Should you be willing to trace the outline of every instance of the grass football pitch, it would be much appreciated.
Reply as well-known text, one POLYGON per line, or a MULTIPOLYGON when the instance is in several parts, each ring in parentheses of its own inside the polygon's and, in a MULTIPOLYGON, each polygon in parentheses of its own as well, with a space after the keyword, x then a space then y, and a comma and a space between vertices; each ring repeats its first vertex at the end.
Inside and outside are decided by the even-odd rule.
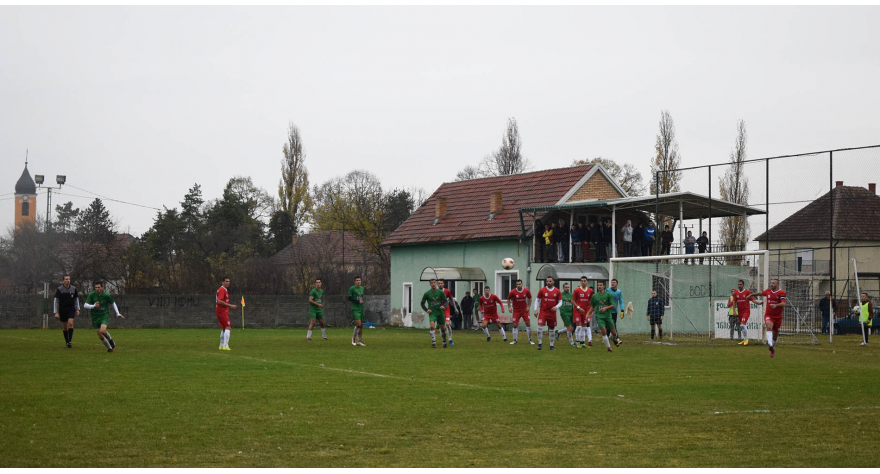
POLYGON ((330 329, 330 340, 305 342, 305 330, 233 330, 229 352, 218 350, 219 330, 110 330, 119 347, 109 355, 90 329, 78 328, 72 349, 65 349, 61 330, 0 330, 0 467, 276 466, 281 467, 637 467, 720 466, 743 467, 877 467, 880 463, 880 360, 877 346, 859 347, 858 336, 836 337, 834 345, 782 345, 772 360, 765 345, 742 347, 732 343, 660 345, 630 338, 610 355, 597 337, 592 348, 573 349, 561 338, 555 351, 536 351, 522 332, 518 346, 504 344, 496 331, 488 344, 481 332, 456 332, 456 347, 431 349, 427 330, 364 329, 366 347, 352 347, 350 329, 330 329))

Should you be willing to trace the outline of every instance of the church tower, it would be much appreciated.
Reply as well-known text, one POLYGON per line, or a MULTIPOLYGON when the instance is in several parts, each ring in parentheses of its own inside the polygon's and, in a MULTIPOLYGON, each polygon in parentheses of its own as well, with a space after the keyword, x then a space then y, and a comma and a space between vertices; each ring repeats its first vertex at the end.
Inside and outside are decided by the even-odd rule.
POLYGON ((31 225, 36 225, 36 199, 37 197, 36 184, 29 173, 26 162, 25 168, 15 186, 15 217, 14 221, 16 229, 28 223, 31 225))

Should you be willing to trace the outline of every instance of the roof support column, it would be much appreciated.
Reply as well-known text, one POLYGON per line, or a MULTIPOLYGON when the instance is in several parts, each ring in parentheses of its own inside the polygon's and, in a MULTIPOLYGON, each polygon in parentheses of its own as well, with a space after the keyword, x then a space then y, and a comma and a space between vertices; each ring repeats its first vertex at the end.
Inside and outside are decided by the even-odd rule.
MULTIPOLYGON (((571 235, 569 234, 568 244, 569 248, 568 254, 569 258, 567 263, 574 261, 573 254, 574 249, 572 243, 571 235)), ((571 230, 571 228, 574 224, 574 210, 572 209, 570 213, 570 218, 569 233, 571 230)))
POLYGON ((683 253, 684 239, 683 213, 683 201, 679 199, 679 245, 680 249, 679 254, 683 253))

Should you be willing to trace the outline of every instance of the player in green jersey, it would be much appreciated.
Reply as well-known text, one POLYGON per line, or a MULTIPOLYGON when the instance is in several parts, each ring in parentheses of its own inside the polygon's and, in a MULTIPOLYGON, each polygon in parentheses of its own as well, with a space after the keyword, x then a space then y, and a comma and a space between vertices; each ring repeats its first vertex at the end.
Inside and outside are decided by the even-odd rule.
POLYGON ((573 325, 573 312, 574 308, 572 300, 573 294, 571 293, 569 283, 563 284, 562 299, 562 304, 558 310, 560 316, 563 322, 564 327, 556 331, 555 337, 558 340, 560 333, 566 333, 570 344, 572 347, 579 348, 579 346, 575 344, 573 337, 574 326, 573 325))
POLYGON ((430 282, 431 289, 425 292, 421 301, 421 308, 428 314, 430 323, 430 333, 432 344, 432 348, 436 348, 436 341, 435 330, 439 325, 443 340, 443 347, 447 349, 447 333, 445 321, 445 310, 449 303, 446 295, 444 291, 438 288, 438 284, 436 279, 431 279, 430 282))
POLYGON ((324 292, 321 279, 315 279, 315 288, 312 289, 309 294, 309 310, 310 322, 307 334, 307 341, 311 341, 312 333, 317 320, 320 324, 323 340, 327 340, 326 331, 323 315, 323 296, 324 292))
POLYGON ((364 298, 364 289, 361 277, 356 277, 354 281, 354 286, 351 286, 346 296, 351 303, 351 310, 355 325, 352 340, 352 345, 365 346, 363 342, 364 298))
POLYGON ((594 309, 595 313, 595 318, 601 330, 603 337, 603 341, 607 348, 608 352, 612 352, 608 335, 609 333, 613 335, 619 347, 620 343, 617 333, 612 317, 611 311, 615 306, 611 293, 605 291, 605 284, 602 280, 597 283, 597 293, 592 296, 591 305, 594 309))
POLYGON ((94 283, 94 291, 90 292, 84 305, 85 308, 90 310, 93 326, 97 331, 98 336, 109 352, 113 352, 116 346, 115 342, 107 331, 107 327, 109 316, 109 309, 112 307, 117 316, 124 319, 124 316, 119 311, 112 297, 109 293, 104 291, 104 287, 103 282, 99 281, 94 283))

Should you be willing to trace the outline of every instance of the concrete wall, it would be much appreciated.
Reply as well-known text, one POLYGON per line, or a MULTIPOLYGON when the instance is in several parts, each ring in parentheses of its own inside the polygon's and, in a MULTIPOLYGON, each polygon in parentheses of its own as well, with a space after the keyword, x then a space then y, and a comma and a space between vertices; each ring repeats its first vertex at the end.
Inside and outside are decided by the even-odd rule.
MULTIPOLYGON (((117 328, 217 328, 215 312, 214 295, 122 295, 113 297, 126 319, 111 318, 110 325, 117 328)), ((246 327, 271 327, 302 326, 308 324, 308 296, 297 296, 247 295, 244 315, 246 327)), ((42 328, 43 300, 42 295, 0 295, 0 328, 42 328)), ((367 320, 379 324, 390 324, 390 296, 366 295, 365 302, 367 320)), ((328 325, 347 326, 351 320, 348 305, 341 297, 331 297, 325 302, 324 317, 328 325)), ((88 310, 84 310, 74 327, 81 328, 91 328, 88 310)), ((230 310, 230 317, 234 327, 241 327, 241 307, 237 310, 230 310)), ((231 303, 240 305, 241 295, 231 295, 231 303)), ((50 314, 50 328, 59 326, 50 314)))

